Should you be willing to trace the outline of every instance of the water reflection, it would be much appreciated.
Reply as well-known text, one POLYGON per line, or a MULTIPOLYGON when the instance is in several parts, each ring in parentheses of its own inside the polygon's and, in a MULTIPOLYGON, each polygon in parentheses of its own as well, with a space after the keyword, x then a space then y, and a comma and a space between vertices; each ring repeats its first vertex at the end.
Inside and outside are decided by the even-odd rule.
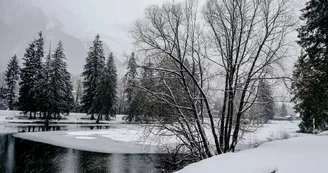
MULTIPOLYGON (((12 134, 0 134, 0 173, 49 173, 94 173, 92 172, 100 173, 104 172, 117 173, 152 173, 161 172, 163 165, 159 160, 160 155, 142 154, 107 154, 81 151, 72 149, 63 148, 16 138, 13 137, 12 134)), ((10 128, 16 128, 15 131, 24 132, 33 132, 83 129, 103 129, 114 128, 109 126, 78 126, 51 126, 47 127, 43 126, 15 126, 10 128)))
POLYGON ((0 133, 0 172, 3 173, 12 173, 15 165, 14 164, 15 157, 14 159, 14 142, 15 142, 14 138, 10 135, 1 135, 0 133))
POLYGON ((19 139, 15 139, 15 163, 14 172, 21 173, 37 172, 58 173, 71 173, 75 172, 80 173, 90 173, 94 172, 99 173, 103 173, 107 172, 114 173, 123 173, 128 172, 133 173, 160 172, 160 170, 155 167, 157 155, 139 154, 106 154, 82 151, 57 147, 45 144, 37 143, 19 139))
POLYGON ((109 129, 114 128, 113 126, 103 125, 71 125, 51 125, 47 126, 43 125, 20 125, 10 124, 6 124, 4 125, 0 125, 0 132, 14 133, 15 132, 34 132, 53 131, 58 131, 77 130, 90 130, 109 129))

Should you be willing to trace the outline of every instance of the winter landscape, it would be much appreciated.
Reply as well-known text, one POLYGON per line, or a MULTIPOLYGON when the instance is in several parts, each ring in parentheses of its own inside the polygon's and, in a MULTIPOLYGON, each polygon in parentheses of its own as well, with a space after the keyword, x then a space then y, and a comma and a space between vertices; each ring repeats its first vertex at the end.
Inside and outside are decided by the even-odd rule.
POLYGON ((62 0, 55 1, 33 0, 0 0, 0 172, 9 173, 123 173, 127 172, 140 173, 307 173, 328 173, 325 163, 328 157, 328 2, 324 0, 146 0, 139 1, 127 0, 114 1, 62 0))

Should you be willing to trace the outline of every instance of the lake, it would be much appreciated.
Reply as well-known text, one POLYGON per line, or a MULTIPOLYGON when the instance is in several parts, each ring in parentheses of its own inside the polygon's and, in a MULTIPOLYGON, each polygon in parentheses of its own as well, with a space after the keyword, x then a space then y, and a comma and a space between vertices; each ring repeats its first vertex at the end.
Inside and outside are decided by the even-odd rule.
POLYGON ((89 152, 59 147, 41 143, 15 138, 11 135, 17 132, 33 132, 48 131, 71 130, 82 130, 105 129, 115 128, 116 127, 105 125, 57 125, 53 126, 33 125, 0 124, 0 172, 3 173, 94 173, 146 173, 171 172, 178 167, 175 165, 168 165, 165 161, 165 155, 153 154, 106 154, 93 152, 89 152))

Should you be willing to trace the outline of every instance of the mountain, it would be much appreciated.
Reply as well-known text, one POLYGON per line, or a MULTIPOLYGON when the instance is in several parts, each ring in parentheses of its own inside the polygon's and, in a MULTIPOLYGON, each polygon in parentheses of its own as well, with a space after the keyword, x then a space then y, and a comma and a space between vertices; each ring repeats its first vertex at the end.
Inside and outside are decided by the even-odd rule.
MULTIPOLYGON (((60 39, 63 42, 68 66, 68 71, 74 74, 79 74, 82 72, 88 50, 92 43, 92 40, 88 40, 82 39, 67 33, 64 28, 65 26, 58 20, 54 17, 49 17, 40 9, 34 6, 27 1, 21 0, 0 0, 0 71, 4 71, 9 60, 16 53, 20 61, 24 54, 25 49, 32 40, 37 37, 37 32, 42 31, 45 38, 45 51, 48 52, 50 43, 51 43, 53 51, 60 39)), ((116 55, 115 61, 118 67, 118 68, 123 67, 123 61, 118 58, 120 56, 116 55)), ((109 46, 104 41, 104 50, 107 55, 110 51, 109 46)), ((89 36, 89 38, 93 38, 95 36, 89 36)))

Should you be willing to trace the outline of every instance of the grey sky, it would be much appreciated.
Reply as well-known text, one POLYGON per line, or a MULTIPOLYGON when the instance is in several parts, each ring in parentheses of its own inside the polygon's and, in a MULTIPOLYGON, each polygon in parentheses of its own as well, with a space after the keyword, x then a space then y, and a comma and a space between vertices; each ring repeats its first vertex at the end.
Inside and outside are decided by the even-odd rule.
POLYGON ((49 25, 57 25, 62 23, 64 29, 67 33, 84 40, 92 40, 97 32, 99 33, 104 41, 108 44, 110 48, 115 54, 120 55, 124 52, 130 50, 132 47, 128 34, 128 30, 136 19, 141 18, 146 7, 151 4, 157 4, 168 0, 68 0, 58 0, 54 1, 36 0, 30 0, 35 6, 40 8, 52 21, 49 25))

